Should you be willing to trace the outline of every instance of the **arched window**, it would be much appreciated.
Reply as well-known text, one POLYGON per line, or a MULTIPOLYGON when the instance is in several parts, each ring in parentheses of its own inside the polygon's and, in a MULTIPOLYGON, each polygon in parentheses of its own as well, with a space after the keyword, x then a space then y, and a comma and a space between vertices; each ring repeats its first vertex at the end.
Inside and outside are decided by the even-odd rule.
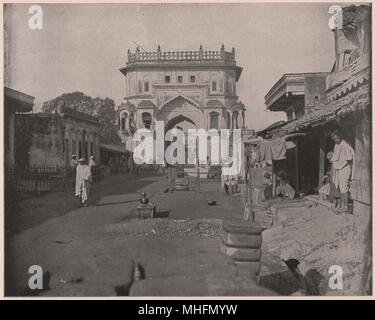
POLYGON ((232 115, 232 127, 233 129, 237 129, 239 128, 238 123, 238 118, 239 116, 238 111, 234 111, 232 115))
POLYGON ((143 81, 144 85, 144 92, 147 93, 150 91, 150 83, 148 78, 146 78, 148 77, 144 78, 144 83, 143 81))
POLYGON ((219 123, 219 114, 216 112, 211 112, 210 115, 210 129, 219 129, 218 125, 219 123))
POLYGON ((128 117, 127 113, 124 112, 121 116, 121 130, 124 131, 128 129, 127 123, 127 119, 128 117))
POLYGON ((231 117, 230 112, 227 112, 226 123, 226 128, 229 129, 231 128, 231 117))
POLYGON ((149 129, 151 128, 152 118, 151 114, 147 112, 143 112, 145 113, 142 113, 142 121, 144 128, 149 129))
POLYGON ((129 129, 131 129, 135 127, 134 118, 134 113, 130 113, 129 120, 129 129))

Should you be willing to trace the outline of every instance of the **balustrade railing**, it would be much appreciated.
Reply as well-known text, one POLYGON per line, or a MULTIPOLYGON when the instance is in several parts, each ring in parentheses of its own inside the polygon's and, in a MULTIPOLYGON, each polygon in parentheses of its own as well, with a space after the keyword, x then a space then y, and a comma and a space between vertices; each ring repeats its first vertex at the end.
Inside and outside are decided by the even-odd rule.
POLYGON ((205 51, 201 50, 197 51, 165 51, 145 52, 141 52, 138 50, 134 53, 128 52, 128 63, 139 62, 164 61, 195 61, 202 60, 207 61, 212 60, 216 60, 235 61, 235 56, 234 51, 230 52, 227 52, 223 50, 217 51, 205 51))

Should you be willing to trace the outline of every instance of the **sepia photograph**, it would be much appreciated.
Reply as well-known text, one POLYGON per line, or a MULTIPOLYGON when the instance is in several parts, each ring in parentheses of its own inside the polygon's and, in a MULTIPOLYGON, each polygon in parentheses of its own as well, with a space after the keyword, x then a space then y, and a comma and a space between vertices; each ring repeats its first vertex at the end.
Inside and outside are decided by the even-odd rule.
MULTIPOLYGON (((372 2, 238 2, 175 2, 144 3, 3 3, 3 170, 4 298, 130 298, 203 297, 322 298, 369 297, 373 295, 372 180, 372 142, 371 70, 372 2)), ((196 307, 184 305, 180 310, 156 309, 146 304, 138 313, 144 315, 196 314, 196 307)), ((233 305, 210 306, 199 310, 199 314, 236 314, 233 305)))

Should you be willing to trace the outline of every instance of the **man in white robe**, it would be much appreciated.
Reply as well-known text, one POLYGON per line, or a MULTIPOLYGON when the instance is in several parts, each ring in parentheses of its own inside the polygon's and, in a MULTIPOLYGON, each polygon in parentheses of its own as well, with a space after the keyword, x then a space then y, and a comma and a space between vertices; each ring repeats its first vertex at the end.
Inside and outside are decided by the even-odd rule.
POLYGON ((335 143, 333 154, 331 159, 333 170, 333 175, 332 179, 335 186, 341 195, 341 203, 338 207, 338 212, 349 212, 348 208, 349 192, 350 182, 352 175, 352 167, 354 159, 354 151, 352 147, 344 140, 340 132, 336 130, 331 134, 331 138, 335 143))
POLYGON ((89 165, 88 165, 91 171, 92 167, 95 167, 96 165, 93 154, 91 157, 90 155, 89 165))
POLYGON ((90 167, 85 164, 85 160, 83 158, 79 159, 79 164, 77 165, 76 172, 76 182, 75 193, 76 197, 79 197, 81 206, 87 206, 87 202, 89 194, 90 184, 92 179, 91 176, 91 172, 90 167))

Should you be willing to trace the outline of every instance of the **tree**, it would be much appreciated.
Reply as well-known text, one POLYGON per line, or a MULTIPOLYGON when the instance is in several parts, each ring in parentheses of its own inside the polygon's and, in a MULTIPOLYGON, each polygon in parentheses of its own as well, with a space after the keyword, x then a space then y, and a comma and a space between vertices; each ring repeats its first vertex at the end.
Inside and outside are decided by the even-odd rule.
POLYGON ((49 113, 53 113, 57 111, 59 105, 63 104, 64 106, 72 108, 76 107, 76 110, 87 114, 94 115, 96 114, 97 110, 95 103, 95 100, 100 98, 95 99, 89 96, 88 96, 81 92, 76 91, 71 93, 65 93, 51 100, 44 102, 42 106, 42 112, 49 113))
POLYGON ((71 93, 65 93, 51 100, 44 102, 42 106, 42 112, 49 113, 53 113, 57 111, 59 106, 62 104, 66 107, 73 108, 75 107, 77 111, 83 112, 87 114, 93 115, 98 117, 100 124, 100 142, 110 144, 120 144, 121 140, 117 134, 116 117, 115 103, 112 99, 108 98, 103 99, 99 97, 93 98, 84 94, 84 93, 76 91, 71 93))
POLYGON ((98 110, 97 114, 101 126, 100 133, 100 140, 102 143, 115 144, 121 144, 121 140, 117 133, 117 129, 116 122, 117 114, 115 108, 115 104, 113 100, 109 98, 102 99, 96 98, 96 102, 98 106, 98 110))

